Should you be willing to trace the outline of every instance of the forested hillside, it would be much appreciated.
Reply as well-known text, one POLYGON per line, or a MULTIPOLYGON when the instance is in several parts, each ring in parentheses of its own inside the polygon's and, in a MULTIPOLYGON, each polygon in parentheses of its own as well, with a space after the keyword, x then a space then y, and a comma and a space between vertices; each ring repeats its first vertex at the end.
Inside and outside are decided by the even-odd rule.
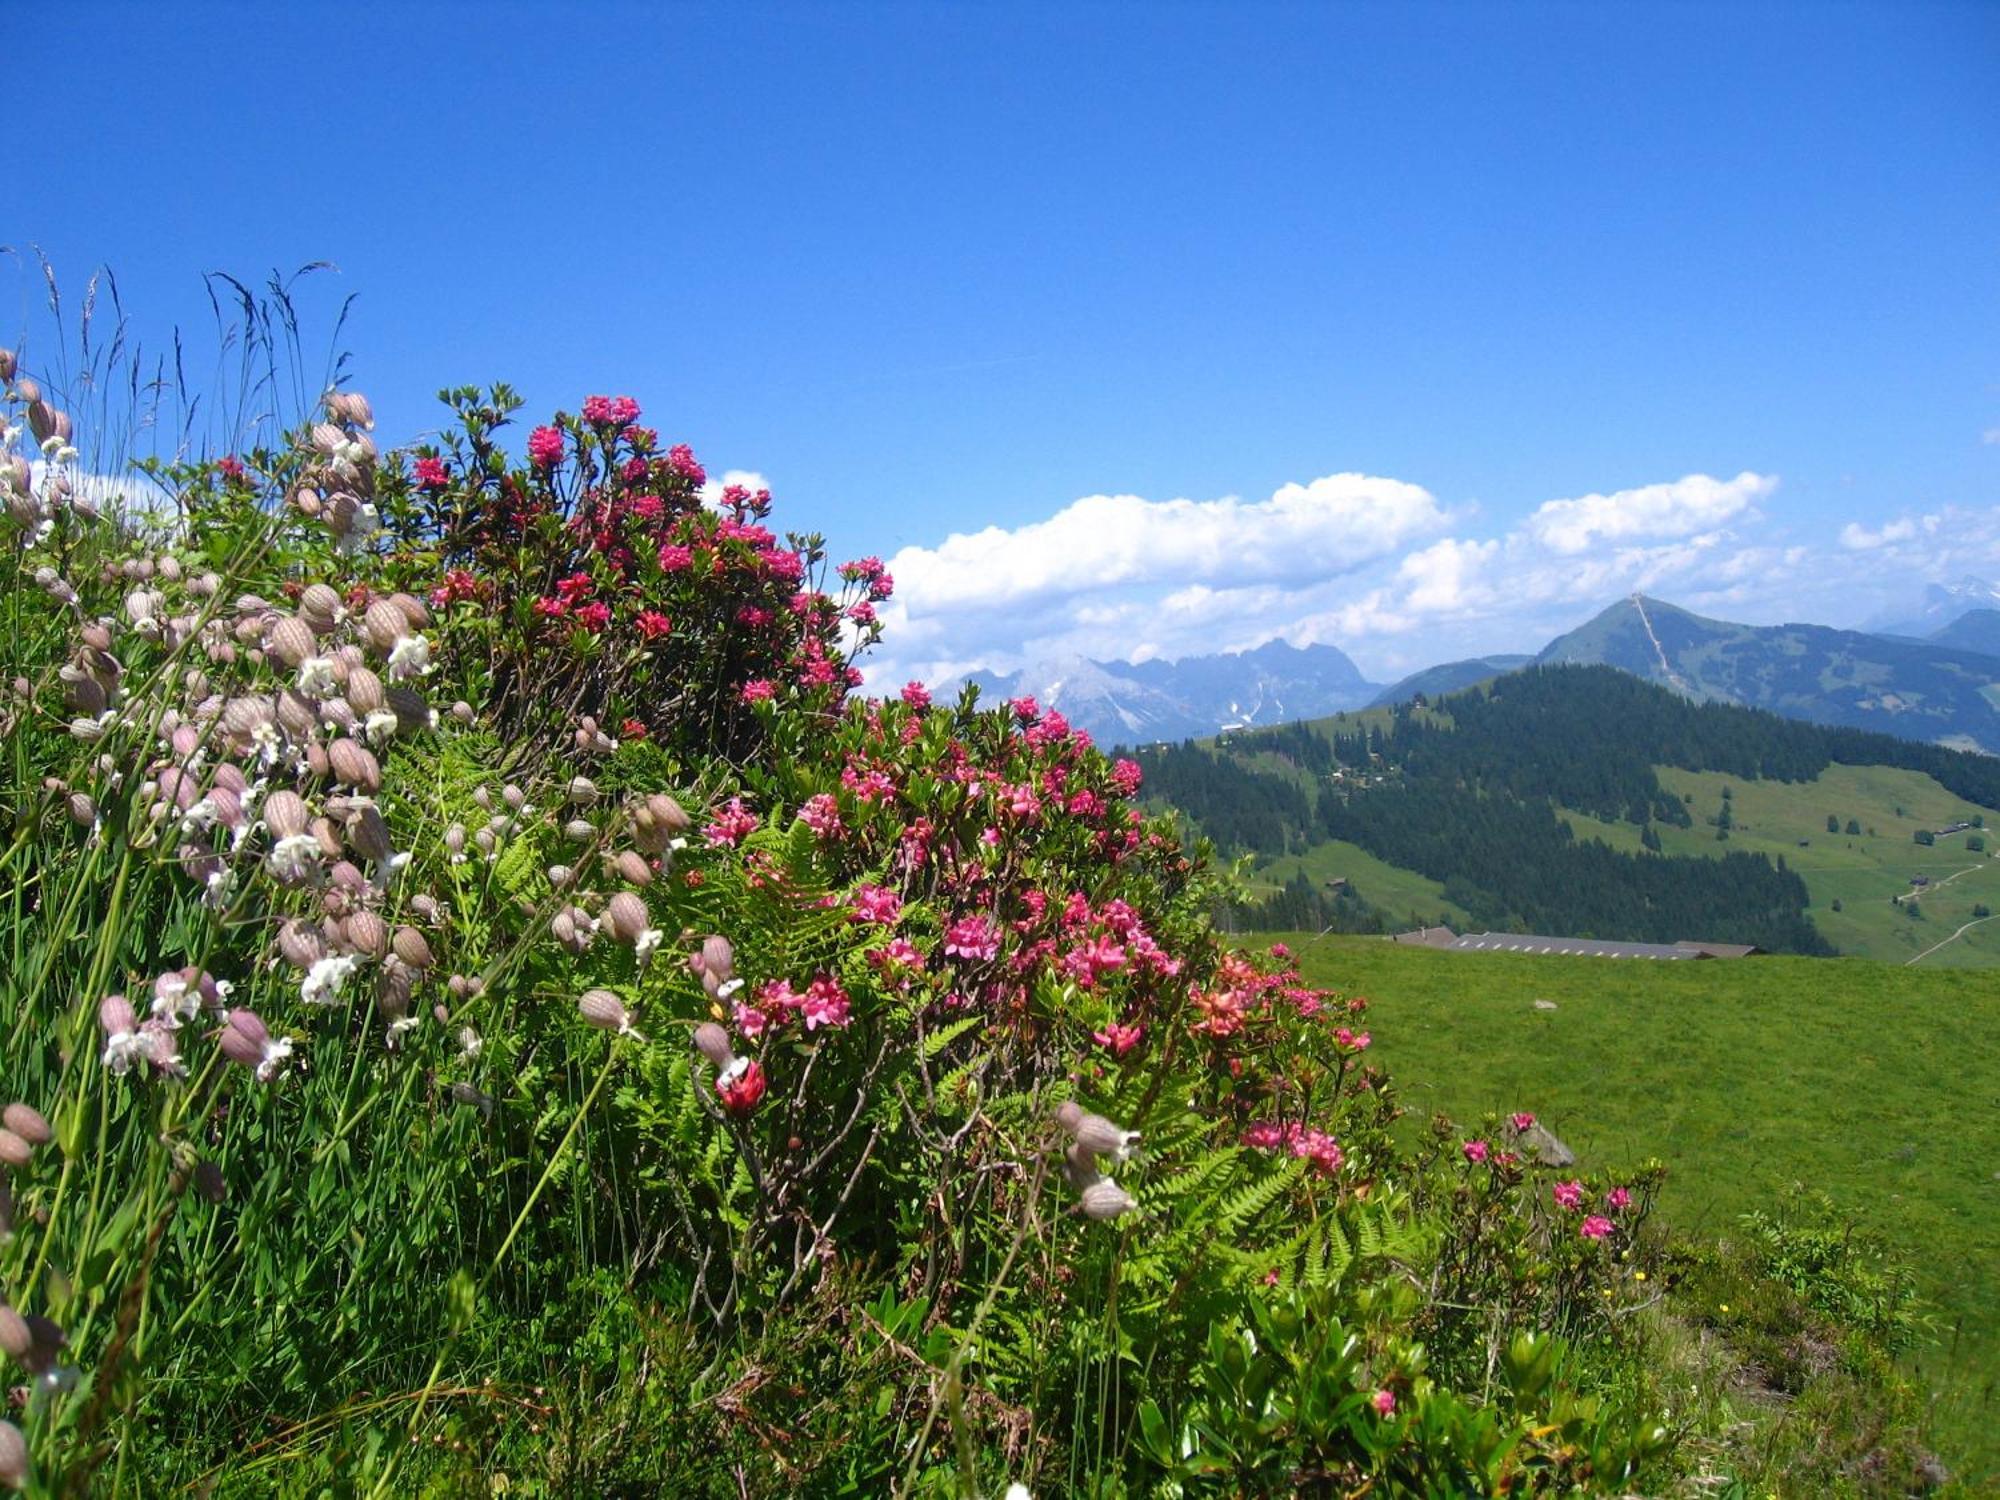
MULTIPOLYGON (((1721 858, 1670 857, 1660 851, 1659 828, 1688 829, 1694 816, 1654 770, 1662 765, 1756 780, 1806 783, 1835 764, 1891 767, 1928 774, 1951 793, 1982 806, 2000 806, 2000 761, 1863 731, 1817 726, 1718 703, 1698 704, 1611 668, 1559 666, 1508 674, 1479 689, 1374 713, 1231 736, 1225 744, 1163 747, 1142 754, 1149 793, 1178 807, 1223 848, 1269 856, 1298 854, 1326 840, 1340 840, 1442 884, 1444 895, 1478 923, 1498 928, 1653 941, 1698 937, 1810 954, 1833 951, 1808 914, 1808 888, 1781 855, 1720 851, 1721 858), (1626 850, 1574 833, 1562 809, 1637 828, 1642 847, 1626 850)), ((1727 810, 1716 819, 1716 842, 1729 840, 1727 810)), ((1352 894, 1339 926, 1354 928, 1352 894)), ((1298 912, 1305 893, 1293 892, 1288 906, 1298 912)))

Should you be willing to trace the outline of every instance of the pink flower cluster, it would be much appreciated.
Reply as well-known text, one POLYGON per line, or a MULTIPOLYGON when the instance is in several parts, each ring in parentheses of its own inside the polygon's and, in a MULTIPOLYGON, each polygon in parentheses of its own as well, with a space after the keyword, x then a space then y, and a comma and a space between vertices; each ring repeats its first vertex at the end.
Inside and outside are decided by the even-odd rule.
POLYGON ((1316 1169, 1328 1175, 1338 1171, 1345 1158, 1337 1142, 1323 1132, 1294 1122, 1259 1122, 1246 1129, 1242 1138, 1245 1145, 1258 1149, 1275 1150, 1286 1149, 1294 1156, 1310 1160, 1316 1169))
POLYGON ((705 838, 711 847, 735 847, 759 826, 759 819, 746 809, 740 797, 732 797, 725 807, 711 819, 705 831, 705 838))

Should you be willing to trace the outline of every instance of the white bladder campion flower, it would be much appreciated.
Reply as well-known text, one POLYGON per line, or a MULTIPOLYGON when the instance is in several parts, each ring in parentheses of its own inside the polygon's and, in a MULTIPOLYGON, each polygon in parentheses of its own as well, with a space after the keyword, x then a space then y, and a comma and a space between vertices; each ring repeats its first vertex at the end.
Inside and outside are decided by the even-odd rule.
POLYGON ((357 966, 358 960, 352 954, 339 954, 323 957, 312 964, 301 984, 301 998, 307 1004, 330 1005, 336 1002, 347 979, 357 966))
POLYGON ((299 666, 296 682, 299 692, 315 697, 329 697, 337 690, 338 684, 335 674, 335 665, 332 659, 324 656, 313 656, 305 659, 299 666))

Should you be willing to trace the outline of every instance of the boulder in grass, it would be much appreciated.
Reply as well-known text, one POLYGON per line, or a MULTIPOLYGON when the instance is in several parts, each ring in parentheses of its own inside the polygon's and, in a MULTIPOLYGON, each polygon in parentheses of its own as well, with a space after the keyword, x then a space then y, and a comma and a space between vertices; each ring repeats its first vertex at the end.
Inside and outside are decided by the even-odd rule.
POLYGON ((1561 1168, 1573 1166, 1576 1161, 1575 1154, 1556 1136, 1537 1121, 1514 1131, 1515 1139, 1522 1151, 1540 1165, 1561 1168))
POLYGON ((1532 1002, 1534 1010, 1552 1012, 1558 1010, 1558 1003, 1551 1000, 1538 998, 1532 1002))

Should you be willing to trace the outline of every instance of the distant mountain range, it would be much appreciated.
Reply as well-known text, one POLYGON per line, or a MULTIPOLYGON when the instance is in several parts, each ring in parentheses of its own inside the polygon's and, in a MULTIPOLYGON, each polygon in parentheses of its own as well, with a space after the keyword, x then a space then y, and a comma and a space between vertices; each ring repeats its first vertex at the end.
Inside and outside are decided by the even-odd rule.
POLYGON ((1344 652, 1325 644, 1300 647, 1276 641, 1243 653, 1185 658, 1178 662, 1106 663, 1075 656, 1038 663, 1010 675, 976 672, 965 680, 978 686, 986 703, 1030 695, 1044 708, 1054 708, 1106 747, 1207 736, 1227 728, 1279 724, 1365 706, 1373 700, 1382 685, 1368 681, 1344 652))
POLYGON ((1068 658, 1036 664, 1011 674, 975 673, 969 677, 987 701, 1027 696, 1056 709, 1106 747, 1206 737, 1227 729, 1261 727, 1450 693, 1531 664, 1599 664, 1613 666, 1696 699, 1762 708, 1805 721, 1876 731, 1957 748, 2000 753, 2000 585, 1970 577, 1951 585, 1930 585, 1919 608, 1866 633, 1807 624, 1760 627, 1713 620, 1641 595, 1620 601, 1533 655, 1492 655, 1429 667, 1389 686, 1370 682, 1344 653, 1328 644, 1299 648, 1278 640, 1248 652, 1131 664, 1068 658))

